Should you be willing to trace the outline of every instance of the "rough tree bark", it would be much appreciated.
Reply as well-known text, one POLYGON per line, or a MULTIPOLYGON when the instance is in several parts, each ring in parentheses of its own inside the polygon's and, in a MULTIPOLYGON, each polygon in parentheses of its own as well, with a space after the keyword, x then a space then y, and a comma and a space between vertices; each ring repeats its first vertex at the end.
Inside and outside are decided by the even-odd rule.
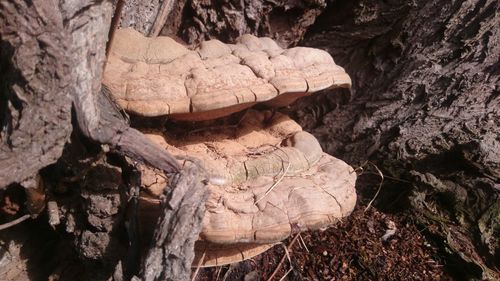
POLYGON ((11 183, 19 183, 35 175, 42 168, 55 162, 60 156, 71 131, 71 105, 74 104, 79 127, 84 135, 100 143, 109 144, 122 153, 171 173, 179 172, 179 166, 175 160, 160 148, 147 140, 139 131, 130 128, 120 115, 107 95, 101 94, 101 77, 104 60, 105 49, 112 11, 112 3, 105 1, 98 3, 63 2, 59 7, 58 2, 2 2, 1 16, 2 56, 4 72, 2 106, 5 110, 2 117, 2 137, 0 175, 0 187, 4 187, 11 183))
POLYGON ((263 36, 272 35, 275 40, 283 46, 294 45, 302 39, 307 29, 326 7, 326 0, 272 1, 232 0, 227 1, 171 0, 150 0, 146 1, 128 1, 122 15, 121 27, 131 27, 145 34, 158 34, 161 29, 161 35, 180 36, 188 45, 215 38, 228 42, 233 40, 239 36, 248 33, 263 36))
POLYGON ((185 1, 179 0, 177 6, 184 7, 183 12, 174 12, 162 32, 177 35, 189 43, 209 38, 217 38, 230 42, 244 32, 274 37, 284 45, 292 45, 299 41, 286 39, 291 29, 294 38, 302 39, 300 44, 324 49, 330 52, 337 63, 346 68, 354 83, 349 102, 344 103, 333 95, 313 98, 302 102, 295 110, 304 127, 318 137, 326 151, 357 166, 369 159, 383 170, 385 174, 404 181, 396 182, 386 181, 378 206, 382 208, 397 196, 407 199, 416 211, 416 217, 425 225, 428 232, 444 239, 444 246, 456 254, 453 258, 465 261, 467 265, 454 268, 463 271, 463 276, 493 278, 498 277, 500 250, 500 202, 499 198, 500 170, 500 100, 499 96, 500 54, 500 20, 498 0, 414 1, 330 0, 326 9, 316 20, 315 13, 308 22, 315 23, 307 30, 308 24, 301 25, 301 19, 307 18, 308 8, 323 1, 294 1, 292 5, 285 1, 229 1, 220 5, 197 0, 185 1), (289 30, 280 29, 285 21, 289 30))
POLYGON ((72 129, 71 122, 71 93, 73 85, 69 75, 69 61, 65 59, 66 51, 63 46, 68 39, 66 34, 61 32, 63 25, 63 16, 60 12, 49 7, 56 6, 56 2, 47 1, 47 5, 30 5, 26 2, 12 2, 2 1, 0 10, 1 62, 0 77, 1 89, 0 110, 1 135, 0 158, 0 187, 4 187, 13 182, 21 182, 35 175, 42 168, 55 162, 61 155, 63 147, 68 139, 72 129))
MULTIPOLYGON (((404 181, 386 182, 376 205, 381 208, 396 196, 405 197, 428 232, 442 238, 446 247, 467 263, 462 272, 464 277, 498 278, 500 222, 499 178, 500 174, 500 97, 499 93, 500 61, 500 16, 497 0, 377 1, 373 0, 233 1, 151 0, 130 2, 123 12, 122 25, 133 26, 146 33, 156 30, 155 22, 159 15, 166 21, 161 34, 176 35, 189 44, 214 37, 229 42, 244 33, 271 36, 287 47, 298 43, 328 50, 337 62, 346 68, 354 83, 349 103, 341 103, 330 96, 321 96, 303 101, 296 113, 305 127, 319 138, 326 151, 355 165, 370 160, 383 169, 384 173, 404 181)), ((100 88, 99 78, 111 5, 107 1, 85 4, 81 1, 2 1, 0 5, 0 57, 1 111, 0 187, 22 182, 59 158, 72 130, 71 103, 76 101, 78 120, 85 135, 100 142, 111 144, 121 152, 170 171, 177 169, 168 156, 155 158, 156 150, 145 153, 137 150, 131 139, 141 139, 135 130, 130 130, 118 114, 93 111, 110 102, 106 99, 94 99, 100 88), (103 120, 111 120, 114 125, 103 131, 103 120)), ((171 227, 169 215, 175 209, 166 207, 162 227, 171 227)), ((165 251, 167 244, 152 244, 153 251, 165 251)), ((169 242, 172 237, 157 235, 158 241, 169 242)), ((179 268, 186 272, 186 262, 181 260, 179 268)))
MULTIPOLYGON (((500 88, 500 18, 498 1, 395 1, 387 2, 366 1, 338 1, 319 19, 304 41, 307 45, 327 49, 351 75, 355 84, 351 101, 346 105, 323 116, 318 126, 312 130, 321 138, 328 152, 358 164, 368 158, 374 161, 389 175, 412 182, 404 189, 410 190, 409 199, 418 217, 428 228, 429 232, 444 238, 446 246, 472 266, 462 267, 464 275, 470 277, 482 272, 485 278, 498 278, 498 264, 500 253, 500 205, 499 194, 500 172, 500 88)), ((392 191, 401 191, 402 183, 394 183, 392 191)))
POLYGON ((193 250, 195 242, 198 238, 197 234, 201 231, 201 223, 205 210, 204 205, 199 202, 205 202, 209 195, 205 188, 206 175, 195 165, 191 165, 172 180, 169 186, 175 189, 167 195, 163 201, 164 209, 164 214, 160 219, 153 235, 153 242, 144 261, 144 264, 141 270, 141 276, 143 281, 162 280, 190 280, 190 275, 194 254, 193 250))
MULTIPOLYGON (((0 2, 1 67, 2 97, 0 105, 3 109, 0 121, 2 125, 0 153, 0 192, 12 184, 31 183, 40 170, 59 159, 72 130, 71 108, 73 107, 80 133, 97 143, 110 145, 112 149, 134 160, 148 164, 172 176, 182 170, 177 161, 161 148, 150 141, 141 133, 128 125, 104 89, 101 93, 101 78, 105 57, 105 50, 113 7, 111 1, 88 2, 84 1, 19 1, 0 2)), ((166 191, 165 214, 160 222, 154 246, 164 250, 156 256, 160 263, 145 264, 144 278, 148 280, 188 280, 193 255, 194 241, 198 235, 208 191, 204 187, 204 179, 194 175, 195 166, 188 175, 189 181, 181 180, 166 191), (161 276, 147 278, 147 272, 160 272, 161 276), (184 250, 178 253, 171 250, 180 247, 184 250), (182 225, 176 224, 177 220, 182 221, 182 225)), ((92 213, 91 209, 87 221, 94 231, 84 231, 76 238, 93 245, 81 245, 83 255, 101 259, 109 244, 109 233, 116 229, 115 223, 109 224, 103 223, 107 218, 99 218, 105 211, 92 213)), ((115 209, 121 202, 111 188, 101 190, 103 198, 97 198, 94 193, 98 184, 85 191, 83 187, 81 196, 88 199, 88 207, 98 207, 108 206, 115 209)), ((75 223, 67 221, 66 229, 73 228, 75 223)), ((116 169, 102 165, 111 172, 116 169)), ((109 215, 114 215, 119 211, 111 211, 109 215)), ((120 186, 120 181, 113 186, 120 186)))

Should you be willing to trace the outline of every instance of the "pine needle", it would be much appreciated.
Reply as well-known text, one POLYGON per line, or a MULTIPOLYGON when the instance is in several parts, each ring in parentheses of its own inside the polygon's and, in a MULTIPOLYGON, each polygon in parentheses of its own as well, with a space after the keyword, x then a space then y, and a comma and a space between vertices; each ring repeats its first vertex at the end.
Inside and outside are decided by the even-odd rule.
POLYGON ((201 267, 201 265, 203 262, 205 258, 206 252, 207 251, 204 251, 198 263, 195 271, 191 279, 191 281, 195 281, 201 267))
POLYGON ((274 280, 275 277, 279 270, 283 264, 286 258, 288 259, 290 266, 290 268, 280 280, 284 280, 282 279, 287 276, 292 269, 293 269, 291 259, 289 252, 292 248, 296 241, 298 240, 299 236, 300 233, 296 235, 290 243, 288 247, 285 247, 283 243, 279 243, 284 247, 285 251, 285 254, 280 261, 275 269, 271 275, 267 280, 267 281, 271 281, 274 280))
POLYGON ((381 178, 378 189, 376 193, 367 206, 364 211, 365 212, 371 207, 372 203, 373 203, 380 192, 383 184, 384 179, 384 175, 383 174, 378 167, 374 164, 370 162, 367 162, 370 164, 376 169, 378 173, 381 178))
POLYGON ((290 167, 290 162, 288 162, 288 164, 284 171, 278 180, 274 182, 272 186, 268 189, 262 197, 255 201, 254 205, 256 205, 272 191, 283 179, 287 173, 290 167))

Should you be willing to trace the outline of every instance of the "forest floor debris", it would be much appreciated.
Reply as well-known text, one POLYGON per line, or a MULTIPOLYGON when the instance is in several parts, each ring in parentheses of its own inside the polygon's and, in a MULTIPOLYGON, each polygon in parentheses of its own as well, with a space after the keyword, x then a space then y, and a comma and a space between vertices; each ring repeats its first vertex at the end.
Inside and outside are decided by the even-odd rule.
POLYGON ((199 271, 197 281, 217 280, 217 276, 224 276, 226 281, 235 280, 267 280, 274 275, 273 280, 279 280, 287 274, 283 280, 453 280, 445 268, 444 261, 433 244, 425 238, 414 222, 409 214, 385 214, 374 208, 370 208, 365 212, 365 206, 360 204, 350 216, 336 226, 323 231, 318 231, 301 234, 307 249, 300 243, 291 243, 296 238, 290 238, 283 243, 290 246, 289 253, 292 267, 285 263, 280 265, 280 259, 286 255, 282 246, 278 244, 265 253, 247 261, 232 266, 229 273, 229 266, 206 268, 199 271), (381 238, 389 227, 388 223, 393 227, 397 227, 397 231, 385 241, 381 238))

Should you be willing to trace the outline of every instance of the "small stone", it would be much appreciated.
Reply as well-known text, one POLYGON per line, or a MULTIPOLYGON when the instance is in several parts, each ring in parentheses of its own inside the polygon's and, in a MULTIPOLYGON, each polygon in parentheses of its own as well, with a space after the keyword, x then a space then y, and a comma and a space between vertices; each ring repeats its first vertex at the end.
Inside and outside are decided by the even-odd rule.
POLYGON ((56 201, 49 201, 47 204, 47 211, 49 218, 49 223, 51 226, 55 226, 60 224, 60 218, 59 213, 58 206, 56 201))

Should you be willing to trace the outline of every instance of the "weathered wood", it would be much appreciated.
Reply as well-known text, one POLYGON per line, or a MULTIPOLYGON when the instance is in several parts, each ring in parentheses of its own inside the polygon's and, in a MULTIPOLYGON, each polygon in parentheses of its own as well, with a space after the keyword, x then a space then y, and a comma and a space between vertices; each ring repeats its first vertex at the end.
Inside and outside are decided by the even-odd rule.
POLYGON ((144 281, 163 280, 190 280, 191 268, 194 257, 194 243, 198 238, 198 233, 200 232, 202 220, 205 212, 205 206, 204 202, 207 200, 209 193, 206 187, 207 180, 206 175, 195 165, 188 163, 190 167, 186 168, 174 178, 170 183, 162 203, 163 208, 163 212, 158 221, 153 236, 153 240, 143 265, 140 275, 144 281))
MULTIPOLYGON (((74 98, 74 106, 79 126, 84 135, 100 143, 109 144, 112 148, 133 159, 163 170, 168 174, 180 172, 180 167, 175 159, 164 150, 147 139, 143 134, 129 126, 109 96, 105 88, 101 88, 100 82, 103 66, 105 41, 98 41, 99 50, 92 47, 73 45, 81 49, 73 51, 85 52, 86 49, 94 52, 94 61, 80 66, 81 74, 91 73, 95 75, 93 79, 88 79, 88 86, 87 91, 81 91, 74 98)), ((183 253, 177 253, 176 262, 162 264, 162 274, 162 278, 166 279, 177 280, 178 276, 189 276, 191 269, 186 264, 190 265, 194 256, 194 244, 201 226, 201 217, 204 211, 204 204, 206 197, 200 197, 195 195, 207 193, 205 189, 190 181, 191 186, 172 184, 166 195, 168 199, 171 195, 174 200, 181 200, 184 196, 189 199, 181 206, 170 201, 171 210, 172 214, 168 215, 166 219, 186 223, 185 227, 156 229, 159 236, 172 235, 178 235, 182 232, 178 239, 164 241, 164 251, 156 254, 157 259, 164 260, 173 255, 173 250, 183 248, 183 253), (187 216, 177 213, 185 208, 199 208, 197 212, 192 212, 187 216), (183 192, 186 188, 191 192, 183 192), (199 188, 192 191, 193 187, 199 188), (178 195, 180 191, 182 195, 178 195)), ((97 24, 92 30, 96 33, 93 37, 106 38, 107 30, 101 30, 97 24)), ((151 266, 146 264, 143 272, 150 272, 151 266)), ((73 31, 73 36, 78 36, 78 31, 73 31)), ((157 267, 153 272, 161 272, 157 267)), ((148 279, 144 280, 159 280, 157 279, 148 279)))
POLYGON ((218 39, 229 43, 241 35, 249 33, 260 36, 272 36, 283 48, 295 45, 302 39, 308 27, 312 25, 317 17, 326 8, 326 0, 309 1, 302 0, 296 1, 227 1, 217 2, 194 0, 190 1, 184 0, 178 0, 170 6, 168 20, 162 30, 162 35, 179 36, 186 42, 191 44, 210 39, 218 39))
POLYGON ((145 138, 143 134, 132 128, 124 121, 117 108, 103 89, 101 94, 101 79, 105 57, 105 49, 112 11, 110 3, 104 3, 100 6, 93 6, 87 10, 88 15, 70 23, 70 34, 74 38, 70 46, 75 63, 73 70, 73 74, 75 81, 73 102, 79 126, 84 135, 99 143, 108 144, 113 148, 134 159, 159 168, 168 173, 178 172, 179 167, 175 160, 166 152, 145 138), (81 40, 84 38, 92 38, 92 40, 81 40), (76 25, 80 28, 71 28, 76 25), (87 58, 77 60, 75 58, 87 58))
POLYGON ((71 95, 73 87, 70 71, 71 64, 66 47, 70 44, 70 39, 64 31, 64 15, 58 8, 57 1, 1 1, 0 6, 0 86, 1 90, 0 107, 0 189, 12 183, 20 182, 35 175, 42 168, 53 163, 60 157, 64 145, 68 139, 72 130, 71 119, 71 95))
MULTIPOLYGON (((77 123, 83 135, 98 143, 107 144, 117 151, 136 160, 153 166, 171 174, 179 172, 181 167, 168 153, 145 138, 143 134, 129 126, 104 90, 101 93, 101 78, 105 56, 105 49, 112 12, 112 4, 108 1, 97 2, 77 1, 4 1, 0 3, 1 67, 1 81, 6 99, 1 98, 2 115, 0 120, 2 124, 0 153, 0 189, 11 183, 20 182, 35 175, 42 168, 55 162, 60 156, 72 129, 71 106, 75 110, 77 123)), ((175 261, 163 265, 163 278, 175 279, 178 273, 189 276, 193 254, 193 244, 198 234, 207 192, 202 183, 192 178, 187 183, 181 175, 180 189, 173 186, 166 195, 170 208, 167 220, 177 221, 185 226, 179 228, 183 234, 179 236, 177 228, 158 230, 159 236, 177 236, 183 239, 169 239, 163 243, 165 259, 176 254, 175 261), (173 251, 182 247, 183 253, 173 251)))
POLYGON ((120 23, 121 27, 131 27, 145 35, 149 35, 152 30, 155 23, 156 19, 161 13, 160 8, 163 2, 168 2, 171 0, 147 0, 143 1, 134 0, 130 1, 126 1, 123 11, 120 23))
POLYGON ((146 1, 126 1, 124 11, 121 15, 120 19, 120 24, 122 28, 131 27, 145 35, 152 37, 155 37, 159 35, 162 29, 169 19, 169 17, 175 7, 178 7, 180 1, 172 0, 148 0, 146 1))
POLYGON ((175 0, 163 0, 163 1, 159 9, 159 11, 156 17, 153 25, 149 33, 150 37, 155 37, 159 35, 163 27, 167 21, 169 16, 174 8, 175 0))
POLYGON ((340 65, 344 66, 354 81, 351 102, 335 110, 321 108, 328 102, 336 106, 335 101, 322 101, 320 106, 311 101, 309 109, 302 110, 302 119, 321 141, 328 152, 342 157, 352 163, 362 163, 366 158, 376 163, 386 175, 412 182, 407 185, 400 182, 384 185, 377 205, 383 208, 398 196, 409 194, 414 213, 430 232, 441 237, 445 247, 455 253, 455 259, 466 261, 454 269, 465 278, 480 278, 472 272, 483 272, 483 278, 499 278, 494 260, 500 253, 499 235, 500 231, 500 197, 497 189, 500 178, 500 101, 499 97, 500 73, 500 17, 498 0, 477 1, 394 1, 387 3, 369 0, 343 2, 332 6, 318 20, 304 41, 307 45, 328 50, 340 65), (315 122, 307 111, 327 113, 315 122))
POLYGON ((2 82, 6 99, 2 99, 1 105, 4 109, 2 119, 2 144, 0 148, 0 188, 14 182, 20 182, 35 175, 38 170, 56 161, 60 155, 71 130, 71 103, 74 102, 80 128, 86 136, 97 141, 113 145, 116 149, 138 160, 160 167, 170 173, 177 171, 179 167, 173 159, 157 148, 149 152, 148 143, 137 131, 128 128, 127 124, 108 110, 110 103, 105 100, 98 100, 101 86, 100 81, 104 59, 104 47, 106 43, 112 9, 111 3, 105 1, 98 4, 66 3, 59 7, 56 3, 36 1, 31 5, 22 1, 16 2, 2 2, 0 11, 2 42, 2 82))
POLYGON ((102 87, 99 95, 93 95, 93 99, 92 103, 85 103, 78 99, 75 103, 75 110, 77 113, 77 118, 83 131, 86 136, 102 144, 108 144, 117 151, 135 160, 152 166, 162 170, 169 174, 178 172, 180 167, 175 159, 166 151, 148 139, 139 131, 130 127, 121 114, 118 107, 112 101, 106 88, 102 87), (90 109, 92 108, 99 114, 96 120, 90 109), (94 128, 88 124, 93 121, 95 121, 94 128))

